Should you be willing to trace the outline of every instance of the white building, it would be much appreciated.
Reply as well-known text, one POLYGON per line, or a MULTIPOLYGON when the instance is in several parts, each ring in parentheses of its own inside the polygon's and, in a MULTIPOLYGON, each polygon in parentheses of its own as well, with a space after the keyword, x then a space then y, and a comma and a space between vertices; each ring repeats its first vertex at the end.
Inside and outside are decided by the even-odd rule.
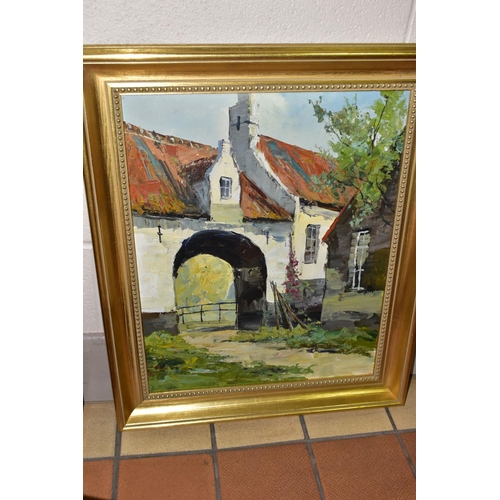
POLYGON ((134 232, 142 311, 148 319, 178 310, 174 287, 180 267, 196 255, 207 254, 223 259, 232 266, 234 275, 234 299, 238 306, 239 326, 252 328, 261 323, 265 312, 274 299, 270 283, 275 282, 284 293, 291 249, 297 261, 295 268, 302 283, 300 306, 320 310, 324 287, 327 245, 321 241, 342 207, 332 193, 315 189, 312 177, 331 170, 327 161, 316 153, 259 134, 258 107, 251 94, 242 94, 229 110, 229 141, 220 141, 219 150, 184 139, 158 134, 127 124, 126 141, 131 203, 134 213, 134 232))

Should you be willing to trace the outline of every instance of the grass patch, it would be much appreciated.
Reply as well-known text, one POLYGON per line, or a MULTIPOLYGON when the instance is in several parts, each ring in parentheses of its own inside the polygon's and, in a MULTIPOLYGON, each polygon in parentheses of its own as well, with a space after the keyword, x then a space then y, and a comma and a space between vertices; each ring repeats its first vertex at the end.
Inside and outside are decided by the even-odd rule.
POLYGON ((282 328, 278 329, 274 327, 261 326, 257 332, 249 331, 240 331, 230 339, 230 341, 245 342, 283 342, 294 337, 295 336, 306 335, 308 330, 300 326, 295 327, 293 330, 282 328))
POLYGON ((338 331, 329 331, 324 329, 319 325, 313 325, 308 335, 298 335, 291 338, 286 342, 287 347, 292 348, 306 348, 309 350, 320 352, 329 352, 347 354, 359 354, 373 358, 373 353, 376 348, 378 333, 377 331, 364 328, 357 328, 353 329, 343 328, 338 331))
POLYGON ((229 361, 228 357, 212 354, 205 348, 196 347, 186 341, 179 336, 174 336, 166 331, 157 331, 145 338, 145 342, 149 387, 151 392, 158 392, 174 390, 181 390, 258 384, 306 379, 305 375, 313 371, 308 368, 266 365, 263 361, 256 361, 250 364, 229 361))
POLYGON ((373 358, 373 352, 376 348, 378 332, 367 328, 357 328, 353 329, 343 328, 337 331, 330 331, 326 330, 318 323, 313 323, 308 325, 308 329, 298 326, 292 330, 285 329, 281 328, 261 327, 258 332, 240 332, 229 341, 250 342, 268 342, 283 343, 283 348, 305 348, 314 352, 329 352, 347 354, 359 354, 373 358))

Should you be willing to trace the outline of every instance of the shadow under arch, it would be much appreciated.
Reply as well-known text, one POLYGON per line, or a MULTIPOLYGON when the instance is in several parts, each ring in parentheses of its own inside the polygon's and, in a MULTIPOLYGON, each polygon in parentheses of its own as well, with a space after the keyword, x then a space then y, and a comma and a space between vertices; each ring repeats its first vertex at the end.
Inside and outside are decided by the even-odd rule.
POLYGON ((219 258, 229 263, 233 268, 237 314, 236 325, 239 329, 250 330, 255 330, 262 326, 266 304, 266 291, 267 269, 264 253, 251 240, 243 235, 228 231, 212 230, 205 230, 196 233, 183 241, 182 245, 175 257, 173 267, 173 277, 177 278, 179 268, 185 262, 191 258, 201 254, 208 254, 219 258))

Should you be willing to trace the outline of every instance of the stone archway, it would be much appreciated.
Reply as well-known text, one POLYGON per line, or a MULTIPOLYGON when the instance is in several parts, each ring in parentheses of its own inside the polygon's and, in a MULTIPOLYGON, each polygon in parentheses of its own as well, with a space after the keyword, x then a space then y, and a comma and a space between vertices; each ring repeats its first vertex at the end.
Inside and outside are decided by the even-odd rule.
POLYGON ((237 317, 236 326, 240 329, 255 330, 262 326, 266 304, 266 291, 267 269, 264 254, 249 238, 233 232, 216 230, 207 230, 196 233, 184 241, 174 260, 173 275, 175 279, 181 265, 191 258, 201 254, 208 254, 226 261, 232 266, 234 275, 235 294, 237 305, 237 317))

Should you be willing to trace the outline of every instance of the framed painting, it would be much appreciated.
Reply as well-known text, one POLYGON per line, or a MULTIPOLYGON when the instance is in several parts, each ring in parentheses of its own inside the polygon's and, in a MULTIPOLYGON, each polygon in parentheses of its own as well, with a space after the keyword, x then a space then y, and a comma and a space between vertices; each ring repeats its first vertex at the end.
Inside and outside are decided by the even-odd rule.
POLYGON ((109 361, 118 423, 121 431, 136 428, 404 404, 413 363, 415 343, 415 161, 416 90, 414 45, 295 45, 223 46, 84 46, 84 174, 109 361))

